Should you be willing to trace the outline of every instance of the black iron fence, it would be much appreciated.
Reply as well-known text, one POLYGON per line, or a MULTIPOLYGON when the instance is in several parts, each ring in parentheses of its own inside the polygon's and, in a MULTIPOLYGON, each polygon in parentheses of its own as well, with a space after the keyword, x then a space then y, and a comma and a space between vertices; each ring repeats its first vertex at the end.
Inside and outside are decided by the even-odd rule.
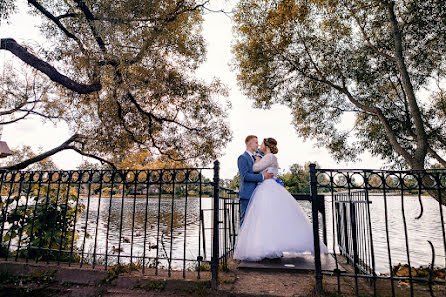
POLYGON ((196 272, 199 279, 202 271, 212 269, 216 284, 219 263, 225 263, 233 248, 238 230, 239 211, 237 192, 219 187, 219 165, 217 160, 212 168, 166 168, 162 169, 109 171, 104 170, 50 171, 0 171, 0 255, 4 260, 25 261, 65 262, 69 265, 89 265, 93 268, 100 266, 106 269, 112 265, 128 265, 130 270, 139 270, 145 274, 149 268, 156 274, 164 268, 170 277, 172 270, 181 270, 184 278, 189 271, 196 272))
MULTIPOLYGON (((379 170, 344 170, 316 169, 313 163, 310 167, 310 179, 313 202, 317 201, 317 191, 328 190, 327 201, 331 202, 330 222, 328 226, 331 234, 331 246, 336 265, 336 269, 328 270, 322 269, 318 252, 319 237, 315 235, 315 271, 317 292, 322 292, 322 283, 323 275, 337 276, 337 293, 343 293, 341 278, 354 278, 354 293, 358 296, 365 293, 359 291, 358 280, 365 280, 369 283, 373 296, 445 296, 446 245, 444 212, 446 208, 442 204, 442 200, 446 199, 446 170, 417 170, 401 171, 379 170), (341 270, 341 263, 349 264, 352 269, 341 270)), ((313 215, 314 231, 317 235, 318 218, 313 215)), ((317 209, 314 202, 313 210, 317 209)))
MULTIPOLYGON (((162 169, 109 171, 105 170, 53 171, 0 171, 0 257, 7 261, 63 262, 69 265, 88 265, 97 269, 106 269, 112 265, 127 265, 129 269, 158 274, 161 269, 170 277, 172 270, 180 270, 183 274, 194 273, 200 278, 204 270, 211 270, 213 287, 217 287, 219 266, 225 268, 234 247, 239 227, 239 204, 237 192, 219 186, 219 164, 217 160, 211 168, 166 168, 162 169)), ((317 290, 321 293, 323 275, 337 276, 338 292, 342 293, 340 278, 354 278, 356 294, 359 295, 358 281, 365 278, 369 281, 375 296, 382 290, 388 290, 392 296, 398 295, 398 282, 407 282, 411 297, 415 295, 418 284, 424 284, 432 295, 439 284, 445 286, 444 272, 446 249, 444 211, 442 204, 446 187, 446 170, 400 171, 366 170, 340 170, 316 169, 313 163, 310 167, 311 195, 294 195, 297 200, 311 200, 315 247, 315 270, 317 290), (323 271, 319 253, 319 232, 326 244, 331 246, 337 269, 323 271), (354 268, 351 272, 339 269, 343 258, 354 268)))

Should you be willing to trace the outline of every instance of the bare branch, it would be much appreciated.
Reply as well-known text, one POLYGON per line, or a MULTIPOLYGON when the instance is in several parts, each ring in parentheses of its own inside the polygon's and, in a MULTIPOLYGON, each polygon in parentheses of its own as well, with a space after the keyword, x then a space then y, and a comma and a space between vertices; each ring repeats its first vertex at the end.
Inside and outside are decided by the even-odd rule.
POLYGON ((102 86, 99 80, 96 80, 92 83, 88 85, 78 83, 57 71, 53 66, 30 53, 28 51, 26 48, 18 44, 15 40, 10 38, 1 39, 0 49, 8 50, 13 54, 22 60, 22 61, 45 74, 53 81, 60 84, 68 89, 81 94, 88 94, 97 91, 101 90, 102 86))
POLYGON ((86 153, 77 148, 73 146, 69 146, 68 149, 71 149, 84 156, 88 157, 93 158, 100 161, 103 164, 108 164, 113 170, 117 170, 117 168, 114 163, 113 163, 95 155, 88 153, 86 153))

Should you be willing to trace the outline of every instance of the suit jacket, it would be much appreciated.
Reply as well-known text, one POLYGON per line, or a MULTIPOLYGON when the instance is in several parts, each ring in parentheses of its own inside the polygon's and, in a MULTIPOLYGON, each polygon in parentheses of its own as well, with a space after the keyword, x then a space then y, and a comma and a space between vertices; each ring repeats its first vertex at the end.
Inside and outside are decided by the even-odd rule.
POLYGON ((253 173, 253 166, 254 162, 251 156, 246 152, 239 156, 238 161, 238 167, 240 175, 240 180, 239 199, 250 199, 251 196, 258 183, 263 181, 263 177, 262 173, 253 173))

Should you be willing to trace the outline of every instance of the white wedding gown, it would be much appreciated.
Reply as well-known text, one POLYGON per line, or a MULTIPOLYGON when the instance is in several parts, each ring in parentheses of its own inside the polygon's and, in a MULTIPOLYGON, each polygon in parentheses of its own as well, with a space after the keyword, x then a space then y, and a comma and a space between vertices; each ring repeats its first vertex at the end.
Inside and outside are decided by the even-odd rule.
MULTIPOLYGON (((234 252, 234 259, 250 261, 256 261, 266 258, 274 258, 281 257, 284 252, 297 253, 314 253, 313 233, 312 224, 295 199, 285 188, 273 179, 267 179, 257 186, 250 199, 246 212, 243 224, 240 228, 234 252)), ((275 178, 278 172, 278 164, 276 156, 272 154, 267 154, 259 161, 254 164, 253 169, 256 172, 268 171, 274 173, 275 178)), ((327 247, 320 241, 320 249, 321 253, 328 253, 327 247)))

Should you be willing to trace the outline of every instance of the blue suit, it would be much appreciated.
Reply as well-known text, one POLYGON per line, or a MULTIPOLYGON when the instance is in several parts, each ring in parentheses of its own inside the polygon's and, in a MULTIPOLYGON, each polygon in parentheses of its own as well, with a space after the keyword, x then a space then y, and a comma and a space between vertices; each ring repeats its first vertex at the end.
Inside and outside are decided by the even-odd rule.
POLYGON ((238 167, 240 175, 240 186, 239 190, 240 206, 240 224, 242 224, 248 204, 252 194, 258 183, 263 181, 263 175, 260 173, 253 173, 253 167, 254 161, 250 155, 246 152, 238 157, 238 167))

